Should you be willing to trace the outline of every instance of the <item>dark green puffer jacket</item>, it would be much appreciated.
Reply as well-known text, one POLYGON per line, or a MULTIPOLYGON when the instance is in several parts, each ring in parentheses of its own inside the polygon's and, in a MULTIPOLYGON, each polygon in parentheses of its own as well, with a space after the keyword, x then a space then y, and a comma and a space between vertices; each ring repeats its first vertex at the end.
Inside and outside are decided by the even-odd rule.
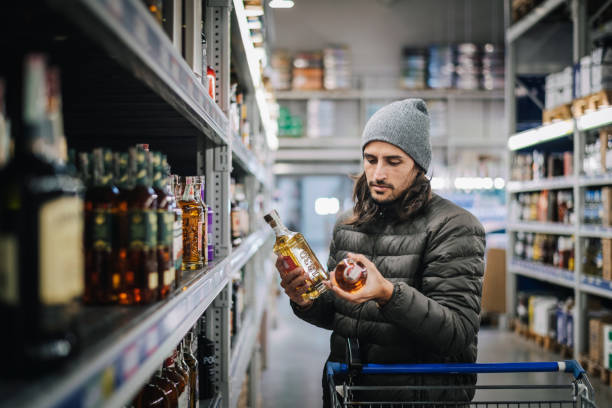
MULTIPOLYGON (((330 341, 330 361, 343 361, 345 354, 345 339, 352 336, 359 339, 364 363, 428 363, 475 362, 477 355, 477 340, 484 268, 485 233, 481 224, 471 213, 434 194, 419 214, 409 221, 399 222, 392 216, 381 213, 374 223, 359 227, 343 224, 351 213, 343 214, 335 225, 328 264, 329 271, 350 252, 363 254, 373 262, 384 277, 394 284, 394 291, 388 303, 380 308, 374 301, 354 304, 338 298, 331 292, 327 292, 317 299, 309 309, 302 310, 292 303, 295 314, 309 323, 333 331, 330 341)), ((415 375, 394 377, 380 376, 360 380, 364 384, 395 385, 467 385, 476 383, 476 376, 415 375)), ((428 400, 467 401, 473 399, 473 392, 444 389, 431 392, 385 393, 382 397, 395 400, 428 400)))

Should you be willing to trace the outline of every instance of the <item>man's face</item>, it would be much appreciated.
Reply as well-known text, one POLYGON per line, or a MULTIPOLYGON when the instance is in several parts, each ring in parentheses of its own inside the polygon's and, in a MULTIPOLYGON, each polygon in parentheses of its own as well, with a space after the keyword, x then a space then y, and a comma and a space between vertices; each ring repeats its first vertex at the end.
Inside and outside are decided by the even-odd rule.
POLYGON ((389 203, 395 200, 403 194, 412 184, 416 175, 416 167, 412 158, 401 149, 389 143, 380 141, 374 141, 367 144, 364 150, 364 169, 371 196, 378 203, 389 203))

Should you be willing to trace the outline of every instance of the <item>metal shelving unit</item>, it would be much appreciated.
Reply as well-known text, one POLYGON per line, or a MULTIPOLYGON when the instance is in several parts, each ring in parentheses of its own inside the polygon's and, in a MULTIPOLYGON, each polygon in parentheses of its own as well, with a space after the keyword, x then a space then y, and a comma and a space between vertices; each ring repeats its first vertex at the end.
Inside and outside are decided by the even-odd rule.
MULTIPOLYGON (((584 238, 612 238, 612 228, 588 225, 582 222, 582 214, 584 206, 584 191, 586 187, 612 184, 612 176, 608 174, 584 176, 582 162, 584 155, 585 131, 612 124, 612 109, 608 108, 588 113, 579 118, 557 122, 516 134, 515 79, 517 68, 517 43, 526 32, 537 25, 548 15, 554 12, 559 7, 567 5, 570 11, 573 34, 572 60, 576 62, 584 55, 587 49, 586 39, 588 30, 586 0, 547 0, 515 24, 511 24, 511 1, 506 1, 506 114, 508 135, 508 150, 509 160, 515 151, 564 138, 572 145, 574 156, 573 166, 574 172, 572 176, 522 182, 508 182, 507 187, 507 201, 511 202, 512 196, 516 193, 551 189, 572 189, 574 196, 574 210, 577 220, 577 224, 566 229, 544 223, 516 223, 509 219, 509 230, 525 231, 541 233, 571 235, 575 237, 575 268, 574 272, 513 259, 514 237, 511 233, 508 240, 507 268, 511 273, 507 275, 507 310, 510 315, 515 315, 516 289, 516 275, 525 276, 574 290, 576 305, 574 340, 575 358, 586 349, 585 341, 588 328, 586 316, 587 295, 595 295, 612 299, 612 283, 583 273, 584 238)), ((602 7, 609 7, 608 2, 602 7)))
POLYGON ((572 225, 568 224, 555 223, 533 222, 509 222, 506 228, 510 231, 523 231, 540 233, 547 234, 567 235, 571 235, 575 233, 576 227, 572 225))
MULTIPOLYGON (((218 365, 217 396, 211 401, 202 402, 207 406, 234 407, 255 347, 265 304, 265 300, 274 270, 263 254, 268 252, 273 234, 267 226, 262 226, 255 210, 255 194, 263 194, 265 202, 269 202, 273 186, 271 150, 276 148, 276 128, 270 117, 248 30, 241 0, 210 0, 206 11, 209 64, 217 71, 216 103, 161 27, 153 18, 140 0, 79 0, 72 2, 49 0, 41 7, 48 7, 75 37, 101 50, 95 55, 125 82, 142 88, 142 102, 131 97, 129 89, 109 96, 116 99, 116 110, 130 110, 130 103, 140 103, 139 109, 157 109, 143 114, 151 123, 147 129, 137 120, 130 125, 136 130, 117 129, 117 134, 107 134, 108 143, 141 143, 142 134, 151 130, 151 141, 165 140, 166 146, 187 151, 185 157, 196 174, 207 176, 206 203, 214 209, 215 221, 211 228, 215 245, 215 261, 202 270, 188 273, 169 298, 144 307, 84 307, 80 317, 84 323, 83 348, 72 360, 52 373, 33 380, 16 380, 0 385, 1 406, 55 407, 66 406, 120 407, 127 404, 203 314, 223 316, 218 329, 207 318, 207 333, 216 343, 218 365), (263 135, 263 157, 258 157, 244 145, 238 135, 231 134, 227 114, 229 106, 230 55, 251 68, 248 87, 253 96, 251 109, 260 119, 254 124, 255 136, 263 135), (240 170, 247 186, 252 233, 235 249, 230 244, 229 185, 232 166, 240 170), (255 283, 247 286, 244 328, 238 335, 237 348, 230 355, 229 318, 232 279, 242 268, 246 268, 245 279, 255 283), (230 21, 232 17, 240 26, 242 49, 230 50, 230 21), (192 144, 182 144, 184 136, 194 140, 192 144)), ((74 140, 84 146, 95 141, 95 131, 74 140)), ((196 15, 197 2, 185 3, 188 16, 196 15)), ((65 118, 70 127, 74 125, 69 111, 65 118)), ((72 128, 66 126, 69 139, 72 128)), ((71 83, 68 75, 64 83, 71 83)))

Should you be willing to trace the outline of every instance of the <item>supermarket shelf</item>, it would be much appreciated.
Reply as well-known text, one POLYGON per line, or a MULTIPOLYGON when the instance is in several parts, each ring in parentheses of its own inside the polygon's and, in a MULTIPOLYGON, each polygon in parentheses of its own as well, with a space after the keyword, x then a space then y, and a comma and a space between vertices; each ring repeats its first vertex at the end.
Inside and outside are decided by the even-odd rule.
POLYGON ((594 129, 608 125, 612 124, 612 107, 608 107, 592 112, 588 113, 576 119, 577 128, 581 131, 585 131, 594 129))
POLYGON ((266 294, 269 290, 274 273, 273 268, 268 268, 263 271, 264 275, 263 279, 259 279, 254 298, 256 303, 254 307, 249 309, 244 317, 241 329, 235 343, 230 362, 230 387, 229 406, 234 407, 238 401, 242 387, 251 358, 255 344, 256 344, 261 322, 267 299, 266 294))
POLYGON ((400 89, 394 90, 361 90, 349 89, 347 90, 338 90, 330 91, 326 90, 312 91, 275 91, 275 96, 277 100, 302 100, 317 99, 340 100, 362 100, 385 99, 403 99, 413 97, 427 99, 456 99, 479 100, 504 100, 504 95, 503 91, 484 91, 446 90, 404 90, 400 89))
POLYGON ((348 162, 343 163, 333 162, 328 162, 323 166, 319 164, 305 163, 293 164, 295 163, 280 163, 276 162, 273 167, 274 174, 277 176, 284 175, 340 175, 359 174, 362 170, 362 165, 356 162, 352 163, 348 162))
POLYGON ((524 131, 510 136, 507 143, 509 150, 514 151, 542 143, 558 139, 564 137, 573 133, 574 129, 574 119, 567 119, 569 120, 560 121, 524 131))
POLYGON ((557 223, 535 222, 516 222, 512 223, 509 223, 507 229, 511 231, 522 231, 539 233, 548 234, 569 235, 573 235, 576 231, 576 227, 572 225, 557 223))
POLYGON ((607 298, 612 299, 612 281, 605 280, 599 277, 591 276, 587 275, 583 275, 581 278, 580 287, 582 291, 592 294, 607 298))
POLYGON ((67 16, 99 43, 127 69, 149 86, 186 118, 218 144, 228 144, 227 130, 228 126, 228 118, 209 96, 205 89, 163 31, 139 0, 116 1, 112 0, 82 0, 70 2, 51 0, 50 3, 58 10, 67 16))
POLYGON ((582 225, 579 230, 579 234, 581 237, 604 238, 608 238, 612 239, 612 227, 608 227, 592 225, 582 225))
POLYGON ((274 151, 278 146, 277 131, 277 127, 276 123, 272 121, 262 82, 260 70, 260 66, 250 35, 250 31, 247 24, 247 20, 243 0, 233 0, 233 8, 242 42, 243 49, 250 75, 250 79, 254 89, 255 97, 268 145, 274 151))
POLYGON ((236 163, 244 170, 255 176, 257 180, 269 189, 273 188, 272 187, 269 174, 251 150, 246 147, 238 134, 232 134, 232 156, 236 163))
POLYGON ((519 260, 511 260, 510 267, 509 266, 510 272, 520 275, 555 284, 561 286, 572 288, 575 286, 575 282, 574 273, 571 271, 531 262, 519 260))
POLYGON ((584 187, 605 185, 612 184, 612 173, 604 173, 600 174, 584 176, 579 177, 579 185, 584 187))
POLYGON ((29 384, 17 390, 15 397, 8 396, 0 405, 39 407, 74 406, 102 406, 113 407, 122 406, 128 402, 197 320, 229 281, 232 272, 242 267, 270 236, 270 232, 263 229, 249 236, 241 246, 228 258, 203 270, 190 275, 186 282, 171 298, 147 307, 133 308, 116 306, 92 308, 83 319, 84 323, 91 323, 91 318, 100 319, 100 315, 112 315, 105 319, 104 328, 97 331, 104 338, 96 344, 97 338, 93 339, 94 346, 87 349, 75 358, 61 375, 56 375, 52 378, 43 378, 40 382, 29 384), (109 392, 109 376, 113 381, 109 392))
POLYGON ((354 137, 283 137, 279 138, 279 149, 312 149, 347 148, 360 149, 361 143, 361 138, 356 136, 354 137))
POLYGON ((548 0, 536 7, 528 14, 508 28, 506 32, 506 40, 510 43, 516 40, 546 16, 559 6, 567 1, 565 0, 548 0))
POLYGON ((506 190, 512 193, 523 192, 537 191, 553 189, 560 189, 573 188, 576 180, 574 176, 562 176, 560 177, 555 177, 537 180, 523 181, 511 181, 507 183, 506 190))

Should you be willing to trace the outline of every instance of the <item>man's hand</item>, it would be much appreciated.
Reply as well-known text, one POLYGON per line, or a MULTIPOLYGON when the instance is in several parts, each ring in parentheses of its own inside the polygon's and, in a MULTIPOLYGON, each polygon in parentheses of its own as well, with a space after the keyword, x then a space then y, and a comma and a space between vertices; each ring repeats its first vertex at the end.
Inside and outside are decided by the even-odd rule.
POLYGON ((393 292, 393 284, 384 278, 373 263, 363 255, 350 253, 346 256, 356 262, 360 262, 367 268, 367 278, 365 286, 356 292, 349 293, 341 289, 336 282, 335 273, 335 269, 330 274, 330 279, 325 285, 334 292, 337 296, 354 303, 362 303, 370 300, 374 300, 381 306, 387 303, 391 297, 393 292))
POLYGON ((307 280, 307 276, 302 267, 290 269, 290 265, 294 265, 290 257, 278 256, 277 260, 275 264, 281 278, 281 286, 292 301, 301 307, 307 307, 312 304, 312 300, 305 300, 301 295, 306 292, 309 282, 307 280), (290 258, 288 260, 284 258, 290 258))

